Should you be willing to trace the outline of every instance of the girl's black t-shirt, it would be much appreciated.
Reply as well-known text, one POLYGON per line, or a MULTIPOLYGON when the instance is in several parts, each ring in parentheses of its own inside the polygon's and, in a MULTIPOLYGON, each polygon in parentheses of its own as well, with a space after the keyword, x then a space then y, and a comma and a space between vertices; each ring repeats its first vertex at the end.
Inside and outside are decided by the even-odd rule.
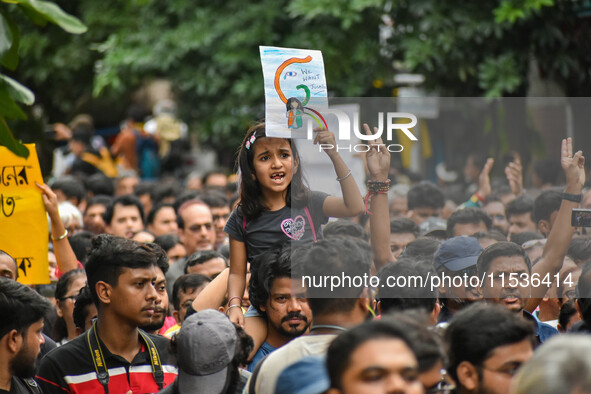
POLYGON ((237 209, 233 211, 225 226, 224 230, 233 239, 246 243, 247 259, 251 264, 256 263, 256 258, 275 245, 287 241, 293 241, 294 245, 314 241, 322 238, 321 226, 327 222, 329 218, 324 215, 323 208, 324 201, 329 194, 312 190, 308 206, 300 208, 292 208, 288 206, 276 211, 265 211, 258 218, 244 222, 243 216, 239 215, 237 209))

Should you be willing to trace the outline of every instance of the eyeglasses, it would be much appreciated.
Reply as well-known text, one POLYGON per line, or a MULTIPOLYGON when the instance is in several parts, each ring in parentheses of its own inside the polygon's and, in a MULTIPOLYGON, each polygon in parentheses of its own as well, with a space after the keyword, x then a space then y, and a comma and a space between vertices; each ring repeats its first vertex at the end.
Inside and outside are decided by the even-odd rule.
POLYGON ((58 300, 63 301, 64 301, 68 299, 73 300, 71 301, 75 302, 79 295, 79 294, 75 295, 74 295, 63 297, 58 300))
POLYGON ((188 228, 190 232, 197 233, 202 232, 203 227, 204 229, 205 227, 206 231, 210 231, 213 227, 213 224, 211 223, 205 223, 203 224, 195 224, 191 226, 188 228))
POLYGON ((525 250, 531 249, 532 248, 536 246, 543 246, 546 244, 547 240, 548 239, 534 239, 536 240, 531 240, 526 242, 522 244, 522 248, 525 250))

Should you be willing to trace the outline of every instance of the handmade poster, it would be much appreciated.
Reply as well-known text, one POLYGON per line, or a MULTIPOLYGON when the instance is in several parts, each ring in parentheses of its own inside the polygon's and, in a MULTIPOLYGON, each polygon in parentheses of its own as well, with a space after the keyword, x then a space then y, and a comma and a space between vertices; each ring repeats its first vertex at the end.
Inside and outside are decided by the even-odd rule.
POLYGON ((328 106, 327 101, 327 90, 322 53, 316 50, 309 50, 260 46, 260 50, 265 89, 265 109, 266 135, 284 138, 308 138, 309 134, 313 128, 327 129, 322 113, 328 106))
POLYGON ((25 159, 17 156, 4 147, 0 145, 0 248, 15 258, 18 270, 18 281, 25 284, 49 284, 48 255, 48 221, 40 189, 36 186, 35 182, 42 184, 43 180, 36 151, 34 144, 26 144, 30 152, 29 157, 25 159))

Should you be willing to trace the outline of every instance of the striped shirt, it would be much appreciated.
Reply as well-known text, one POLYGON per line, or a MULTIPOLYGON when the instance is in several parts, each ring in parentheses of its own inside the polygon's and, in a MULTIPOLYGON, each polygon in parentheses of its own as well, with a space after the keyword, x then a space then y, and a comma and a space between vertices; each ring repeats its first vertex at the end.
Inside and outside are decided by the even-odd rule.
MULTIPOLYGON (((97 376, 87 340, 87 336, 83 334, 62 346, 51 351, 42 359, 36 379, 44 393, 103 393, 104 389, 97 376)), ((120 356, 111 353, 103 342, 98 338, 109 375, 109 382, 108 386, 110 394, 125 393, 155 393, 160 390, 154 379, 148 350, 140 336, 141 349, 130 363, 120 356)), ((161 361, 164 374, 164 387, 172 383, 177 375, 177 367, 171 362, 168 349, 170 340, 161 336, 148 335, 156 346, 161 361)))

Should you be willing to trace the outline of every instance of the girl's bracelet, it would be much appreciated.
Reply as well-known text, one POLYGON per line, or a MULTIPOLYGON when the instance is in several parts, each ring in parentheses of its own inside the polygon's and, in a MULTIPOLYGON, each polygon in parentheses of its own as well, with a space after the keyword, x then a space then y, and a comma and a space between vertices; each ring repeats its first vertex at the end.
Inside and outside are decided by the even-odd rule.
POLYGON ((339 182, 340 182, 346 179, 351 175, 352 171, 353 170, 349 170, 349 172, 344 176, 340 178, 338 177, 335 179, 339 182))
POLYGON ((241 307, 241 305, 235 304, 233 305, 229 305, 227 309, 226 310, 226 314, 229 315, 229 312, 231 308, 236 307, 242 308, 241 307))
POLYGON ((240 299, 238 300, 242 301, 242 298, 239 296, 234 296, 232 297, 228 300, 227 305, 230 306, 230 302, 231 303, 233 299, 240 299))

